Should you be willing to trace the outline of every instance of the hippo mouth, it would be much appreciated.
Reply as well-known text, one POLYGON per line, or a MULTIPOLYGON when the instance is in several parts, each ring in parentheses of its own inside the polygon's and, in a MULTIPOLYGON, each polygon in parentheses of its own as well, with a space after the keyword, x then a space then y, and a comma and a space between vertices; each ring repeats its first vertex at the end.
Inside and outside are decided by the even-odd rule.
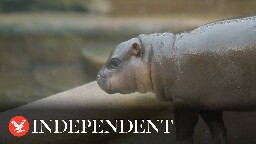
POLYGON ((111 78, 110 76, 110 80, 100 79, 102 80, 97 80, 97 82, 100 88, 105 92, 109 94, 116 94, 114 93, 127 94, 125 92, 119 91, 111 88, 111 78))
POLYGON ((114 94, 115 93, 111 88, 111 76, 109 77, 109 81, 106 77, 102 77, 98 75, 96 79, 97 79, 97 83, 101 89, 105 91, 106 93, 110 94, 114 94))
POLYGON ((110 89, 103 89, 106 93, 110 94, 114 94, 116 92, 114 92, 110 89))

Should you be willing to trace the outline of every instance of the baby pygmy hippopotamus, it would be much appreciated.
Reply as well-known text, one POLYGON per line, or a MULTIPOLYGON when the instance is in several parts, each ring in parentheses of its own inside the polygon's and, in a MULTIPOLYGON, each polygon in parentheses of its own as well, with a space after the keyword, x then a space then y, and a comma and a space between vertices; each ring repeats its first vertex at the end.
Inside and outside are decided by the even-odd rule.
POLYGON ((204 25, 190 32, 180 33, 175 35, 171 33, 158 33, 147 35, 143 34, 122 43, 117 46, 112 52, 109 58, 98 74, 97 79, 98 85, 106 92, 110 94, 117 93, 126 94, 136 92, 144 93, 151 92, 155 94, 158 99, 165 101, 172 101, 176 131, 176 137, 177 141, 183 144, 189 144, 193 143, 193 137, 194 127, 198 120, 199 114, 209 127, 211 132, 213 144, 226 144, 226 138, 227 132, 223 120, 223 115, 222 111, 241 111, 256 110, 256 16, 243 18, 220 21, 204 25))

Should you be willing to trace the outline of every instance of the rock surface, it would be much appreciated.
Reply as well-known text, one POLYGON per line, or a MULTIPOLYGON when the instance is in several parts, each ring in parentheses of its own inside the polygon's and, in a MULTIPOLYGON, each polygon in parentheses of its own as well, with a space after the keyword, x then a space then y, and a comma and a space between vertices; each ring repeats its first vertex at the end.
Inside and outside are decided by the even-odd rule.
MULTIPOLYGON (((97 85, 95 81, 70 90, 50 96, 47 98, 42 99, 9 111, 3 112, 0 115, 0 143, 25 143, 29 144, 46 143, 62 143, 67 144, 71 142, 74 143, 86 143, 84 144, 99 143, 117 144, 121 143, 126 144, 133 143, 137 144, 146 143, 157 144, 160 142, 164 144, 167 143, 174 143, 175 134, 175 130, 174 126, 171 127, 172 133, 167 135, 163 134, 125 134, 121 135, 119 134, 46 134, 31 134, 31 130, 25 137, 15 138, 8 132, 8 121, 14 116, 21 115, 27 118, 30 122, 35 119, 41 119, 45 120, 56 119, 65 119, 63 120, 72 119, 173 119, 171 111, 171 103, 163 103, 156 100, 154 95, 150 94, 146 94, 142 95, 137 93, 126 95, 117 94, 111 95, 105 94, 97 85)), ((224 112, 224 118, 228 131, 228 142, 231 144, 245 144, 254 143, 256 130, 253 126, 256 124, 256 112, 243 112, 239 113, 233 112, 224 112)), ((197 144, 201 144, 210 143, 210 133, 205 123, 200 118, 195 130, 194 142, 197 144)), ((31 123, 31 128, 33 127, 33 123, 31 123)))
MULTIPOLYGON (((79 134, 81 135, 71 134, 64 135, 58 134, 33 134, 32 135, 30 131, 26 136, 16 139, 8 132, 7 124, 11 117, 17 115, 21 115, 25 117, 30 121, 34 119, 42 119, 46 120, 53 119, 148 119, 161 112, 169 108, 170 108, 169 103, 160 102, 155 99, 154 95, 150 94, 144 94, 144 95, 136 93, 127 95, 123 95, 119 94, 109 95, 102 91, 95 82, 94 82, 60 93, 38 101, 36 101, 18 108, 1 113, 0 118, 1 119, 0 124, 0 143, 66 143, 71 143, 66 140, 72 140, 75 144, 75 142, 96 143, 101 143, 109 141, 120 135, 118 134, 110 134, 104 135, 96 134, 79 134)), ((31 129, 33 124, 31 123, 31 129)))

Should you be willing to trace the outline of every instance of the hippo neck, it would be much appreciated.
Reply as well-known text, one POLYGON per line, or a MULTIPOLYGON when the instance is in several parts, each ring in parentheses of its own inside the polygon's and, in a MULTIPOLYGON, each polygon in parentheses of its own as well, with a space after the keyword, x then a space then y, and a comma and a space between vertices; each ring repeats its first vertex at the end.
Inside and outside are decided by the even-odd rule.
POLYGON ((168 100, 172 100, 171 95, 171 91, 175 76, 174 67, 173 68, 174 61, 172 60, 174 52, 174 50, 175 36, 171 33, 164 33, 160 34, 155 34, 147 35, 148 44, 146 47, 148 50, 147 60, 150 64, 150 75, 153 86, 153 91, 158 99, 166 101, 168 100))

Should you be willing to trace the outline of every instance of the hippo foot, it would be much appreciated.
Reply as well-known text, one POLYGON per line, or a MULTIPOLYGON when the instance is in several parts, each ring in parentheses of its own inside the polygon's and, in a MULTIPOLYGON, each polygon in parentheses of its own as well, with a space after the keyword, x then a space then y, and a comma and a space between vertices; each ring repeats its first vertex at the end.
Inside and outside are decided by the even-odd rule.
POLYGON ((200 111, 200 114, 208 126, 211 132, 212 140, 212 144, 226 144, 227 135, 227 131, 225 127, 223 119, 223 115, 222 111, 200 111))
POLYGON ((200 111, 190 108, 186 108, 174 107, 174 116, 176 131, 176 136, 177 144, 193 144, 193 138, 194 128, 198 121, 199 115, 200 114, 203 119, 208 126, 210 130, 212 138, 212 144, 226 144, 227 135, 227 131, 224 124, 222 111, 200 111))
POLYGON ((196 110, 190 109, 186 109, 174 107, 174 118, 176 130, 176 138, 177 144, 193 144, 193 140, 194 126, 197 124, 199 116, 199 112, 196 110))

